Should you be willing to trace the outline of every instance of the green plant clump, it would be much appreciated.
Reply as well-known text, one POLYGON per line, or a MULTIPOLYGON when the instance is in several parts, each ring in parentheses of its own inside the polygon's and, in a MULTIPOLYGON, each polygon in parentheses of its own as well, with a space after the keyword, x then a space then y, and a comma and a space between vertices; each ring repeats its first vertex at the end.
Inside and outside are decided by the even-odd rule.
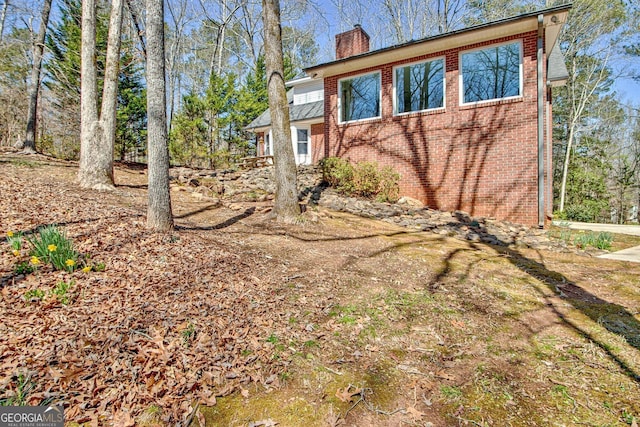
POLYGON ((7 235, 7 242, 11 248, 11 249, 15 251, 19 251, 22 247, 22 233, 18 233, 8 232, 7 235))
POLYGON ((35 289, 25 292, 24 297, 27 302, 31 301, 32 299, 36 299, 41 300, 44 298, 45 294, 43 290, 39 289, 35 289))
POLYGON ((589 246, 599 249, 606 250, 610 249, 613 238, 612 234, 607 232, 602 232, 598 233, 587 233, 579 234, 574 237, 574 244, 581 248, 585 248, 589 246))
POLYGON ((35 271, 35 267, 27 262, 21 262, 16 265, 14 269, 14 273, 18 275, 24 275, 29 274, 35 271))
POLYGON ((51 294, 56 296, 58 301, 59 301, 64 305, 68 305, 70 301, 69 297, 68 292, 75 283, 73 280, 69 282, 60 281, 62 282, 57 283, 53 290, 52 289, 51 294))
POLYGON ((34 248, 30 254, 36 257, 41 261, 49 263, 57 270, 65 270, 71 272, 78 266, 79 253, 74 250, 72 242, 54 225, 38 228, 38 234, 33 238, 28 240, 34 248))
POLYGON ((28 402, 28 398, 30 394, 35 388, 36 384, 31 379, 29 375, 20 374, 11 381, 15 384, 15 392, 4 398, 0 398, 0 406, 26 406, 28 402))

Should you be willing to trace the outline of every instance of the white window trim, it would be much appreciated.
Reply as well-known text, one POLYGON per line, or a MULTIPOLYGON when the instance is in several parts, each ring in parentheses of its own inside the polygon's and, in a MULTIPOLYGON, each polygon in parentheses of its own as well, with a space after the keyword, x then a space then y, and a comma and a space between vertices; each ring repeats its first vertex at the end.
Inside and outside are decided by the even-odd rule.
POLYGON ((310 125, 297 125, 292 127, 292 132, 295 128, 295 141, 293 141, 295 155, 297 164, 305 164, 309 163, 312 155, 311 152, 311 130, 310 125), (300 154, 298 151, 298 146, 299 142, 298 137, 298 130, 306 130, 307 136, 306 145, 307 143, 307 154, 300 154), (304 157, 304 162, 298 162, 298 160, 302 160, 304 157))
POLYGON ((402 116, 419 113, 434 111, 445 110, 446 108, 446 56, 439 56, 424 60, 416 61, 394 66, 392 70, 393 100, 393 116, 402 116), (410 66, 430 62, 437 61, 439 60, 443 61, 443 106, 441 107, 431 108, 400 113, 398 111, 396 77, 396 70, 410 66))
POLYGON ((361 73, 338 79, 337 89, 338 119, 338 123, 341 124, 354 123, 381 119, 382 115, 382 74, 381 70, 376 70, 376 71, 361 73), (380 89, 379 94, 379 110, 377 116, 369 117, 362 119, 343 121, 342 118, 342 100, 341 93, 342 95, 341 85, 343 81, 355 79, 355 78, 368 75, 373 75, 378 74, 379 85, 380 89))
POLYGON ((271 130, 270 128, 269 130, 265 132, 264 140, 263 155, 267 156, 269 155, 273 155, 273 148, 271 130), (269 150, 266 150, 268 146, 269 150))
POLYGON ((523 45, 523 39, 513 39, 505 42, 487 45, 478 48, 460 51, 458 57, 459 81, 459 98, 460 106, 470 106, 503 101, 507 100, 522 99, 524 91, 524 83, 523 62, 524 58, 523 45), (468 53, 475 52, 507 45, 513 44, 518 43, 519 47, 519 95, 507 97, 497 98, 472 102, 464 102, 464 88, 462 64, 462 56, 468 53))

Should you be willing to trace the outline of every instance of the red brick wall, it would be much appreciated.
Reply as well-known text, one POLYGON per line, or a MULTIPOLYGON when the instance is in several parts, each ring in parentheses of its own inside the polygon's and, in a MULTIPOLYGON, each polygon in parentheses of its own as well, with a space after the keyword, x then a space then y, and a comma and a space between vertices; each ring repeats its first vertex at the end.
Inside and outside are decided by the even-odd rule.
MULTIPOLYGON (((476 216, 494 217, 529 225, 538 225, 537 172, 537 122, 536 31, 516 36, 415 58, 325 79, 325 155, 336 155, 356 161, 375 160, 381 165, 389 165, 401 174, 401 194, 422 200, 429 207, 448 211, 462 210, 476 216), (483 103, 478 105, 460 106, 459 93, 459 52, 511 40, 521 40, 523 48, 523 93, 521 98, 483 103), (393 117, 393 66, 436 57, 446 57, 445 109, 393 117), (380 71, 382 83, 382 118, 353 123, 338 124, 338 79, 370 71, 380 71)), ((551 156, 547 148, 546 159, 551 156)), ((546 182, 551 182, 548 172, 546 182)))

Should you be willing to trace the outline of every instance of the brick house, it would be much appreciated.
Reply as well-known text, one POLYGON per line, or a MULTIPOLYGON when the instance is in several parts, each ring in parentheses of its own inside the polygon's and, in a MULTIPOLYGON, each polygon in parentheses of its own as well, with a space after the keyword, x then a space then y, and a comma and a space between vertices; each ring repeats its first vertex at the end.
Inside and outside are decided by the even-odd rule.
MULTIPOLYGON (((551 141, 551 88, 566 81, 567 71, 556 42, 571 6, 560 6, 369 52, 369 35, 359 26, 336 36, 336 60, 304 69, 307 77, 290 82, 290 111, 294 149, 298 163, 314 163, 327 156, 338 156, 355 161, 375 161, 379 164, 392 166, 401 175, 400 194, 421 200, 429 207, 446 211, 463 210, 474 216, 494 217, 532 226, 543 226, 550 219, 552 210, 551 141)), ((259 154, 270 154, 269 117, 267 111, 249 126, 260 136, 259 154)))

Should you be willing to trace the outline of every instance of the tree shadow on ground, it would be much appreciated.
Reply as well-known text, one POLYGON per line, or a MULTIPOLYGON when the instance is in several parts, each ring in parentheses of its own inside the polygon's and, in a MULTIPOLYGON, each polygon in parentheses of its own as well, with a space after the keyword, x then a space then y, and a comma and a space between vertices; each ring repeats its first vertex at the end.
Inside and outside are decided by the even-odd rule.
MULTIPOLYGON (((623 338, 632 347, 640 351, 640 322, 624 307, 618 304, 607 301, 591 293, 559 273, 548 269, 543 263, 525 256, 518 251, 507 247, 498 247, 497 251, 506 256, 512 265, 536 279, 552 291, 554 295, 565 300, 574 308, 608 331, 623 338)), ((611 346, 596 337, 586 329, 570 319, 550 300, 549 296, 539 291, 541 296, 559 319, 579 334, 599 347, 633 380, 640 382, 640 373, 614 353, 611 346)))
MULTIPOLYGON (((548 268, 544 263, 544 259, 538 251, 542 262, 534 260, 515 248, 512 242, 504 242, 481 226, 480 231, 494 238, 497 244, 466 242, 467 246, 454 249, 444 256, 442 267, 426 286, 431 292, 436 292, 444 280, 458 267, 454 265, 454 258, 464 252, 480 251, 487 247, 493 248, 500 256, 505 258, 516 268, 537 280, 553 292, 553 297, 539 288, 534 289, 562 323, 604 351, 621 369, 627 376, 635 381, 640 383, 640 373, 617 353, 614 346, 600 338, 586 327, 577 323, 561 311, 554 299, 561 298, 572 307, 608 331, 622 338, 634 349, 640 350, 640 322, 624 306, 602 299, 570 280, 562 274, 548 268)), ((385 233, 369 233, 354 237, 336 236, 311 238, 288 232, 282 233, 288 236, 304 242, 347 241, 368 239, 378 237, 388 238, 408 236, 417 237, 411 241, 393 242, 389 246, 366 255, 367 258, 374 258, 389 252, 397 251, 405 247, 426 243, 431 243, 443 240, 443 236, 437 235, 432 238, 421 238, 424 232, 408 231, 385 233)), ((483 260, 467 263, 463 276, 468 276, 476 264, 483 260)), ((465 222, 448 224, 448 226, 469 227, 465 222)), ((350 259, 345 262, 344 268, 358 259, 350 259)))
MULTIPOLYGON (((176 230, 200 230, 204 231, 213 230, 218 230, 226 228, 231 226, 240 221, 253 215, 255 211, 255 207, 250 207, 240 214, 230 218, 221 223, 215 225, 209 226, 176 226, 176 230)), ((198 212, 194 212, 186 216, 193 215, 198 212)), ((208 208, 204 208, 200 211, 208 210, 208 208)))

